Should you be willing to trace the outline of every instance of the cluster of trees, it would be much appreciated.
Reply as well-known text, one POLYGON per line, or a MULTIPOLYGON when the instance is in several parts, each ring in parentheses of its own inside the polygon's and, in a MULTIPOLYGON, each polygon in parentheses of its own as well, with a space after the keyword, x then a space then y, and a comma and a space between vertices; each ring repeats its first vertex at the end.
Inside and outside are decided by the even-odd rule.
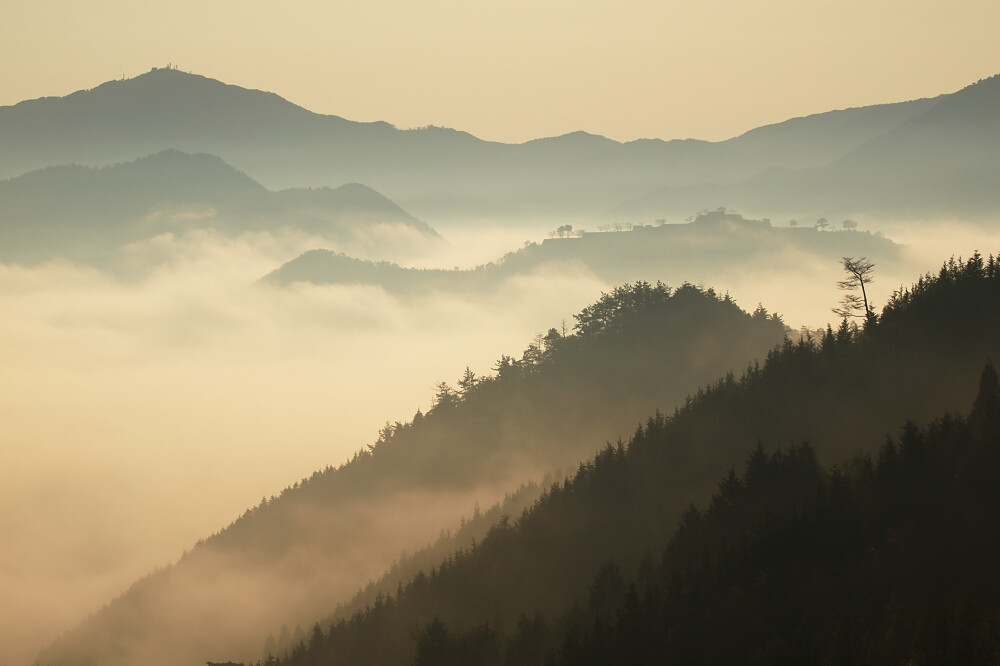
MULTIPOLYGON (((844 219, 841 224, 842 229, 849 231, 857 230, 858 224, 856 221, 849 219, 844 219)), ((824 231, 830 227, 830 222, 825 218, 820 218, 815 222, 815 227, 817 230, 824 231)), ((799 223, 794 218, 788 222, 788 226, 793 227, 797 227, 799 223)))
MULTIPOLYGON (((454 552, 353 613, 314 628, 311 638, 287 655, 267 659, 284 664, 404 664, 809 663, 995 663, 1000 645, 1000 584, 995 564, 1000 547, 1000 496, 992 482, 1000 466, 1000 388, 991 365, 982 371, 984 360, 999 352, 1000 264, 975 255, 966 262, 948 262, 939 273, 895 294, 880 316, 861 329, 844 322, 817 340, 788 341, 738 378, 731 374, 697 393, 671 415, 655 414, 626 442, 609 445, 564 482, 552 484, 531 507, 497 521, 482 540, 454 552), (906 419, 967 410, 974 402, 970 417, 946 416, 921 429, 906 419), (906 421, 901 436, 887 440, 885 435, 906 421), (742 474, 731 465, 744 458, 742 474)), ((593 321, 591 332, 612 331, 631 300, 662 298, 652 287, 590 308, 581 321, 593 321)))
POLYGON ((575 231, 573 225, 569 224, 559 225, 554 231, 549 232, 549 237, 557 237, 561 238, 576 237, 583 235, 585 232, 581 229, 575 231))

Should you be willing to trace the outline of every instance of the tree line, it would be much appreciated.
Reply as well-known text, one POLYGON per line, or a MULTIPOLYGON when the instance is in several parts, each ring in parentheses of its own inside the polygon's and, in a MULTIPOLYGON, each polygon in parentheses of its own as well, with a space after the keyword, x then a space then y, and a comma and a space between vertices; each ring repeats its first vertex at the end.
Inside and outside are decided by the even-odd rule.
MULTIPOLYGON (((532 507, 497 521, 483 540, 454 552, 354 614, 314 628, 311 640, 272 663, 449 664, 772 663, 993 663, 998 645, 997 498, 991 482, 1000 464, 996 374, 983 360, 998 352, 1000 266, 977 255, 966 261, 951 261, 910 288, 894 294, 876 321, 859 330, 845 321, 816 340, 787 341, 737 378, 733 373, 700 390, 670 415, 654 414, 627 440, 608 445, 565 482, 552 484, 532 507), (930 421, 935 414, 964 412, 975 402, 969 417, 949 416, 930 421), (898 436, 885 436, 907 422, 898 436)), ((596 307, 597 331, 614 324, 614 313, 596 307)))

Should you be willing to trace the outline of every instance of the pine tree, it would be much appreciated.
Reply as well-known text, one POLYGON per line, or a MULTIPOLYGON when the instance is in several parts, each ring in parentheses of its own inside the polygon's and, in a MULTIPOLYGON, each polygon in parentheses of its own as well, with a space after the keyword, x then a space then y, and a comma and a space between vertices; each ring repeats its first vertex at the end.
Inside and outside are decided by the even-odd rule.
POLYGON ((995 368, 990 360, 985 367, 980 377, 979 390, 969 417, 969 425, 974 436, 984 439, 997 439, 1000 435, 1000 383, 995 368))

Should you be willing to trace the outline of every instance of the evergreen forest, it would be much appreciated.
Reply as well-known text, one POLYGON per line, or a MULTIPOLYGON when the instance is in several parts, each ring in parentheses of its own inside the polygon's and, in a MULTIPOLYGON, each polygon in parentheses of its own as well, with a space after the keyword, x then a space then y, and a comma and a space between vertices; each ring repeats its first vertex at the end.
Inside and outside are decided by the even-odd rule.
MULTIPOLYGON (((910 288, 896 292, 880 314, 860 329, 847 323, 818 337, 785 342, 738 377, 731 374, 700 390, 671 414, 653 413, 627 441, 609 444, 564 481, 550 484, 530 507, 500 516, 482 539, 455 551, 353 611, 315 625, 301 643, 282 654, 264 654, 264 664, 715 664, 749 663, 992 664, 1000 660, 1000 519, 996 475, 1000 467, 1000 387, 990 358, 997 345, 1000 263, 976 254, 966 261, 951 261, 910 288), (699 491, 699 481, 709 475, 716 479, 707 493, 699 491)), ((609 298, 582 312, 577 324, 581 333, 610 326, 602 311, 609 298)))

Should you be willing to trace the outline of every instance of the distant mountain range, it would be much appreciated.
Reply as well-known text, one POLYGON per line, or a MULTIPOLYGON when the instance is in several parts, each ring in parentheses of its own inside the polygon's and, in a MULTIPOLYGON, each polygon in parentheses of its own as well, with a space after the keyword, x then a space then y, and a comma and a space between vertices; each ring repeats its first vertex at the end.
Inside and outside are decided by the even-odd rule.
POLYGON ((215 156, 167 150, 129 162, 103 167, 64 166, 50 167, 0 182, 0 260, 36 261, 58 256, 98 262, 109 257, 123 245, 165 233, 179 233, 196 229, 211 229, 231 236, 248 231, 291 229, 348 245, 376 225, 393 225, 411 232, 414 238, 439 239, 435 231, 375 191, 361 184, 345 184, 337 188, 293 189, 272 192, 215 156))
POLYGON ((328 250, 312 250, 287 263, 263 278, 268 285, 287 286, 298 281, 319 284, 360 284, 378 286, 398 295, 412 295, 436 290, 471 292, 493 289, 509 277, 531 273, 546 264, 571 262, 582 266, 610 284, 636 280, 705 283, 743 275, 757 275, 788 263, 791 255, 835 265, 843 256, 866 256, 883 267, 899 267, 903 248, 883 236, 849 229, 822 231, 814 226, 776 227, 765 220, 751 220, 733 212, 717 211, 701 214, 688 224, 643 225, 621 230, 573 235, 573 230, 564 230, 569 236, 550 238, 508 254, 497 261, 468 270, 422 269, 405 268, 393 263, 362 260, 328 250))
POLYGON ((932 105, 885 132, 855 146, 827 164, 803 169, 773 168, 736 183, 718 183, 689 187, 668 186, 618 207, 609 217, 639 217, 695 209, 722 201, 746 211, 793 218, 807 212, 832 218, 866 215, 886 219, 928 219, 963 217, 976 221, 1000 213, 1000 76, 994 76, 950 95, 938 96, 932 105))
POLYGON ((170 69, 157 69, 133 79, 114 81, 60 98, 43 98, 0 108, 0 176, 11 177, 48 166, 63 164, 109 165, 168 149, 216 155, 271 188, 366 183, 421 216, 571 215, 588 217, 604 213, 616 219, 645 223, 724 205, 757 216, 817 217, 878 215, 931 217, 949 213, 977 215, 997 210, 997 144, 1000 140, 1000 78, 994 76, 953 94, 928 99, 828 112, 759 128, 724 142, 643 140, 621 143, 581 132, 514 145, 483 141, 464 132, 436 127, 403 131, 383 122, 361 123, 311 112, 270 93, 250 90, 170 69))

